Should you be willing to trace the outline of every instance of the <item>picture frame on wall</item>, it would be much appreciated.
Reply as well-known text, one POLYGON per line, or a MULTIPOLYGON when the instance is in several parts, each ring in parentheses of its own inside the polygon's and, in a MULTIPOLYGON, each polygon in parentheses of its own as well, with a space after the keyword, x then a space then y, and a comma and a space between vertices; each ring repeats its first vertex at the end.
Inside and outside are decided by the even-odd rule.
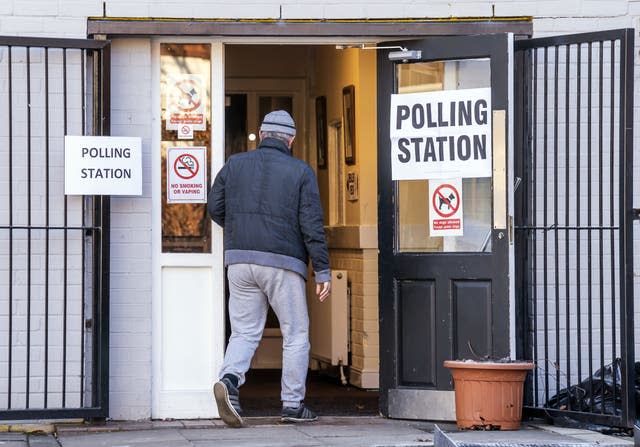
POLYGON ((320 96, 316 98, 315 106, 316 116, 316 136, 317 158, 317 167, 324 170, 327 166, 327 127, 326 104, 326 96, 320 96))
POLYGON ((354 85, 350 85, 343 88, 343 128, 344 140, 345 162, 348 165, 354 165, 356 160, 355 153, 356 136, 355 129, 355 89, 354 85))

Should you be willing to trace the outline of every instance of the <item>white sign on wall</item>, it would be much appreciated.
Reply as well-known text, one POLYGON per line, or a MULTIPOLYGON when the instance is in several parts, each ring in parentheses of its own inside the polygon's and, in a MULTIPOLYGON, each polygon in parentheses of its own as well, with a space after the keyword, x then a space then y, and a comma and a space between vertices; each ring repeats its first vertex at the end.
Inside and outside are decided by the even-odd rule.
POLYGON ((65 195, 142 195, 142 170, 141 139, 137 137, 76 136, 65 136, 65 195))
POLYGON ((459 177, 458 179, 429 180, 429 195, 430 199, 429 218, 430 223, 429 227, 430 231, 430 236, 463 236, 462 180, 459 177))
POLYGON ((409 180, 418 179, 492 177, 491 91, 490 87, 473 89, 451 90, 424 93, 396 94, 391 96, 390 125, 392 180, 409 180))
POLYGON ((167 151, 167 203, 207 203, 206 166, 206 147, 170 147, 167 151))

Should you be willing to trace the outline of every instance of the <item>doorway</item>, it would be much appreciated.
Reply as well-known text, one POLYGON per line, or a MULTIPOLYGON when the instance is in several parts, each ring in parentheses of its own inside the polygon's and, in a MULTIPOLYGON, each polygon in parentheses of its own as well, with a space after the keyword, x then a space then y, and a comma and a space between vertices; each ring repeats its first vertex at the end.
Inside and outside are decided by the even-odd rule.
MULTIPOLYGON (((347 212, 350 207, 352 224, 357 224, 358 213, 352 212, 359 204, 355 199, 349 203, 343 187, 344 171, 356 169, 345 159, 342 129, 343 117, 343 87, 357 83, 357 63, 349 65, 348 61, 359 58, 356 50, 346 53, 328 45, 225 45, 225 159, 237 152, 255 149, 259 143, 258 131, 263 116, 273 109, 285 109, 291 114, 298 127, 292 155, 309 163, 316 170, 328 232, 345 232, 347 212), (332 83, 329 79, 329 67, 344 67, 343 78, 332 83), (285 66, 277 61, 296 60, 295 64, 285 66)), ((308 288, 312 347, 305 402, 321 415, 378 415, 377 381, 373 386, 363 386, 360 372, 364 363, 374 363, 377 375, 378 341, 369 348, 370 358, 364 358, 360 342, 356 348, 359 355, 354 366, 351 310, 353 303, 348 300, 347 275, 355 270, 344 269, 343 252, 354 249, 340 247, 340 241, 330 246, 332 269, 339 271, 344 284, 343 292, 334 286, 331 300, 337 302, 342 298, 344 306, 332 311, 328 302, 325 309, 315 303, 313 280, 308 288), (335 335, 338 320, 344 321, 344 336, 337 344, 325 342, 327 331, 335 335), (332 361, 333 350, 342 350, 338 360, 332 361)), ((243 410, 247 416, 274 416, 280 414, 280 388, 282 340, 275 315, 270 310, 264 333, 241 391, 243 410)), ((377 330, 377 289, 371 301, 375 303, 374 314, 365 322, 363 316, 357 315, 357 336, 365 332, 364 327, 377 330)), ((360 94, 375 98, 375 73, 372 69, 369 74, 372 78, 367 91, 360 94)), ((375 67, 375 55, 367 55, 371 60, 371 68, 375 67)), ((365 305, 358 297, 360 308, 365 305)), ((230 334, 227 323, 226 338, 230 334)))

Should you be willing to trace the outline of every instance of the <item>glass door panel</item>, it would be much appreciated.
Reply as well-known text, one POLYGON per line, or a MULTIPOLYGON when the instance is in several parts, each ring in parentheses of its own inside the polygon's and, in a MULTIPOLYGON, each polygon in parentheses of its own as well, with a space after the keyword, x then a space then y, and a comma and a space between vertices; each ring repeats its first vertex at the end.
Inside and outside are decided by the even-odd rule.
MULTIPOLYGON (((491 178, 463 178, 462 182, 463 236, 430 236, 429 231, 429 180, 397 180, 397 219, 398 225, 396 237, 398 252, 491 252, 492 211, 491 178)), ((396 65, 396 73, 398 84, 398 94, 491 87, 490 59, 466 59, 457 60, 422 62, 396 65)))
MULTIPOLYGON (((210 78, 211 68, 211 44, 174 44, 162 43, 160 47, 161 140, 162 224, 162 253, 211 253, 211 222, 207 214, 206 203, 167 203, 167 152, 169 147, 206 147, 206 167, 211 165, 210 78), (179 139, 179 126, 186 124, 191 125, 193 134, 191 139, 179 139)), ((206 186, 211 183, 211 171, 207 169, 206 186)))

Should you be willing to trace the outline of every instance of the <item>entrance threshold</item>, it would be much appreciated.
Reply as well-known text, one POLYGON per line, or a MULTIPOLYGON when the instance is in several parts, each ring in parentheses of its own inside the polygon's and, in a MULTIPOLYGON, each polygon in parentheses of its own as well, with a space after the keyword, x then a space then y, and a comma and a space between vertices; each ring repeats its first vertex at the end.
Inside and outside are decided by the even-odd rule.
MULTIPOLYGON (((341 385, 339 376, 333 377, 318 371, 309 370, 307 378, 307 389, 305 399, 305 404, 320 416, 374 416, 379 415, 378 390, 369 391, 348 385, 341 385)), ((246 382, 240 389, 240 400, 244 417, 279 417, 281 412, 280 388, 281 369, 252 369, 246 375, 246 382)))

